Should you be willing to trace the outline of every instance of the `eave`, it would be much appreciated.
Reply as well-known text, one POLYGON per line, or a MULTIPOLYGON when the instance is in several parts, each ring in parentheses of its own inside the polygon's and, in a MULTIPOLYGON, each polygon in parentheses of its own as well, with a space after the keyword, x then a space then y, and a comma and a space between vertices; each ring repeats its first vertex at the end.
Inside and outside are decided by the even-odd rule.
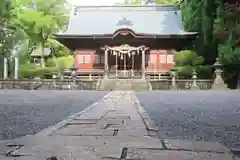
MULTIPOLYGON (((140 34, 136 34, 132 37, 134 38, 141 39, 161 39, 178 38, 197 38, 199 34, 197 32, 193 32, 193 33, 184 34, 180 34, 162 35, 152 35, 140 34)), ((57 40, 60 39, 114 39, 116 36, 114 34, 110 34, 94 35, 83 35, 65 34, 55 34, 54 36, 57 40)))

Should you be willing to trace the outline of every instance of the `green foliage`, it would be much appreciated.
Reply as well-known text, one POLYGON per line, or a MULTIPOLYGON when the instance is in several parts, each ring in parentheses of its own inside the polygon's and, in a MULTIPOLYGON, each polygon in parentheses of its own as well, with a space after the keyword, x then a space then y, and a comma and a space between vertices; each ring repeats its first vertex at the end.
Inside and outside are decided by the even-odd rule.
POLYGON ((57 69, 54 67, 47 67, 43 68, 39 67, 29 64, 25 65, 20 66, 20 78, 25 79, 23 78, 28 78, 32 79, 36 77, 48 79, 51 79, 53 74, 56 74, 57 73, 57 69))
MULTIPOLYGON (((156 0, 155 3, 158 4, 173 4, 178 3, 181 1, 179 0, 156 0)), ((133 0, 129 3, 134 4, 142 4, 143 0, 133 0)))
POLYGON ((230 36, 228 40, 224 43, 219 45, 219 49, 220 59, 221 60, 223 64, 227 65, 234 64, 239 64, 240 60, 240 46, 234 47, 233 42, 232 36, 230 36))
POLYGON ((57 41, 53 39, 48 39, 46 43, 46 47, 52 48, 54 51, 54 56, 57 57, 62 57, 70 55, 71 53, 69 49, 57 41))
POLYGON ((203 57, 197 55, 197 53, 193 51, 189 50, 182 50, 184 51, 177 52, 175 58, 176 67, 177 66, 185 66, 189 65, 191 66, 195 66, 203 64, 204 61, 203 57))
POLYGON ((45 66, 43 56, 44 58, 44 51, 43 49, 46 45, 47 39, 51 38, 52 34, 59 31, 63 28, 66 23, 68 19, 68 15, 67 8, 65 4, 65 0, 48 0, 47 4, 45 0, 35 0, 31 1, 21 0, 19 1, 15 0, 15 6, 19 6, 16 12, 17 18, 14 19, 14 23, 19 27, 23 29, 34 44, 38 44, 40 46, 41 50, 41 66, 43 67, 45 66))
POLYGON ((72 56, 68 56, 64 57, 54 58, 48 59, 48 60, 46 64, 47 66, 52 67, 56 66, 60 72, 64 70, 64 69, 68 69, 73 68, 74 62, 74 57, 72 56))
POLYGON ((180 79, 182 78, 185 79, 190 79, 192 78, 194 69, 196 69, 197 77, 200 79, 211 79, 212 77, 212 67, 210 66, 204 65, 200 65, 196 67, 195 67, 189 65, 185 66, 177 66, 173 68, 177 69, 177 74, 180 79))
POLYGON ((196 52, 189 50, 182 50, 184 51, 177 52, 175 58, 175 64, 174 68, 177 69, 177 73, 180 78, 185 78, 189 79, 192 78, 192 74, 194 69, 195 69, 198 75, 198 78, 211 78, 212 72, 212 71, 211 67, 204 65, 203 66, 204 60, 202 56, 198 56, 196 52))

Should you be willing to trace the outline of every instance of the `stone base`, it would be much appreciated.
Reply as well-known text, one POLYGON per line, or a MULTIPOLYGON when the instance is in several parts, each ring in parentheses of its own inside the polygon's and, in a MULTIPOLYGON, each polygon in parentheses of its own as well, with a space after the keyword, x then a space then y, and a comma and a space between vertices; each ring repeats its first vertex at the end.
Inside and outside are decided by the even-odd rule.
POLYGON ((226 84, 219 85, 215 84, 212 85, 212 90, 229 90, 229 89, 226 84))
POLYGON ((199 90, 201 89, 197 86, 191 86, 190 90, 199 90))
POLYGON ((171 86, 170 89, 171 90, 175 90, 175 91, 179 89, 175 86, 171 86))

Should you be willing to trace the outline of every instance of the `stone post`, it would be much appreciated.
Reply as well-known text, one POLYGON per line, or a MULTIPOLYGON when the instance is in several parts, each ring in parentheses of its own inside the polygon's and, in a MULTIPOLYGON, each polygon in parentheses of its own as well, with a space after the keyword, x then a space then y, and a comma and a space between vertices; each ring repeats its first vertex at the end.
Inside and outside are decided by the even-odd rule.
POLYGON ((118 77, 118 55, 115 51, 116 57, 115 56, 116 69, 116 74, 115 72, 116 76, 116 80, 118 77))
POLYGON ((172 84, 171 89, 176 90, 177 89, 176 82, 176 71, 174 70, 172 70, 172 82, 171 80, 172 84))
POLYGON ((199 88, 197 84, 197 74, 196 69, 194 69, 192 75, 192 83, 191 90, 198 90, 199 88))
POLYGON ((135 67, 134 62, 134 54, 130 55, 132 56, 132 77, 134 77, 134 65, 135 67))
POLYGON ((8 79, 8 59, 6 58, 4 58, 4 78, 5 80, 8 79))
POLYGON ((142 79, 146 78, 145 77, 145 50, 143 50, 142 53, 142 79))
POLYGON ((238 72, 237 87, 237 89, 240 89, 240 72, 238 72))
POLYGON ((104 75, 105 73, 104 78, 106 78, 107 80, 108 76, 108 51, 109 50, 105 49, 104 63, 105 64, 104 68, 105 72, 104 75))
POLYGON ((56 82, 57 77, 54 73, 52 76, 54 89, 58 88, 57 87, 57 83, 56 82))
POLYGON ((19 77, 19 61, 18 57, 15 57, 14 59, 15 63, 14 72, 14 78, 16 81, 19 77))
POLYGON ((216 62, 213 66, 215 69, 215 77, 214 82, 212 86, 212 89, 218 90, 227 89, 227 85, 225 84, 224 83, 224 82, 221 76, 222 71, 221 66, 222 68, 222 65, 219 60, 219 57, 218 59, 217 57, 216 62))
POLYGON ((71 87, 71 89, 76 89, 76 71, 77 70, 73 69, 71 75, 72 82, 71 87))

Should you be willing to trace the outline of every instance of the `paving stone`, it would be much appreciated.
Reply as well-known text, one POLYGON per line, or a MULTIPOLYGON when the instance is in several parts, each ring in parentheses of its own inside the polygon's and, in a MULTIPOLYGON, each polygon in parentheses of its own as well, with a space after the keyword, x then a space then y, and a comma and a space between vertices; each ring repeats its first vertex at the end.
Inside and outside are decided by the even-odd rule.
POLYGON ((140 137, 147 136, 148 134, 147 130, 145 129, 147 128, 141 128, 133 127, 135 128, 131 127, 126 127, 122 129, 117 130, 119 131, 118 132, 117 136, 133 136, 140 137))
POLYGON ((164 140, 168 149, 185 150, 189 150, 203 152, 201 151, 212 152, 222 152, 224 153, 229 152, 229 149, 221 144, 217 142, 213 142, 195 141, 179 140, 171 139, 166 139, 164 140))
POLYGON ((59 159, 57 160, 100 160, 101 158, 96 155, 94 149, 87 147, 66 146, 45 146, 37 145, 39 146, 32 147, 29 151, 35 154, 29 155, 27 155, 19 157, 18 160, 43 160, 49 158, 47 157, 55 156, 59 159))
POLYGON ((103 117, 103 120, 109 120, 113 119, 122 120, 130 120, 130 116, 127 116, 123 115, 121 116, 115 116, 115 117, 113 116, 109 117, 111 116, 107 117, 103 117))
POLYGON ((138 119, 140 120, 125 120, 124 122, 124 126, 132 127, 136 127, 145 128, 145 126, 142 120, 143 119, 138 119))
POLYGON ((81 148, 78 146, 84 146, 83 151, 84 149, 84 153, 86 149, 87 148, 95 153, 94 154, 98 156, 99 157, 103 157, 107 155, 111 156, 116 155, 120 156, 122 148, 125 147, 136 147, 145 148, 147 147, 155 149, 162 149, 162 147, 159 139, 157 139, 149 137, 144 137, 138 138, 128 137, 124 138, 124 137, 119 138, 113 137, 95 137, 91 136, 83 137, 74 137, 66 136, 68 137, 55 136, 53 137, 47 136, 51 139, 47 140, 45 139, 43 143, 40 145, 23 147, 17 151, 12 154, 16 156, 22 155, 21 156, 29 157, 28 156, 32 157, 45 158, 41 156, 40 157, 37 155, 48 155, 46 156, 60 155, 63 153, 69 153, 71 150, 71 148, 81 148), (71 145, 70 149, 69 150, 69 146, 71 145), (61 148, 61 147, 65 147, 66 148, 61 148))
POLYGON ((12 157, 8 157, 3 155, 0 155, 0 160, 13 160, 13 158, 12 157))
POLYGON ((100 129, 106 129, 111 128, 113 129, 118 128, 122 128, 123 124, 124 124, 124 120, 116 119, 104 119, 100 121, 96 124, 96 127, 100 127, 100 129))
POLYGON ((0 141, 0 155, 6 155, 6 153, 8 153, 10 151, 15 149, 15 147, 9 147, 6 145, 12 141, 8 140, 6 141, 0 141))
POLYGON ((100 120, 103 116, 107 114, 108 110, 102 109, 98 106, 97 107, 85 113, 80 116, 79 116, 74 119, 81 120, 94 120, 92 119, 100 120))
POLYGON ((97 123, 97 120, 86 119, 80 120, 82 119, 74 119, 68 122, 68 124, 76 125, 79 124, 81 125, 82 124, 93 124, 97 123))
POLYGON ((65 127, 56 131, 56 134, 66 135, 83 136, 112 136, 114 131, 114 129, 106 129, 90 128, 84 128, 84 127, 82 128, 78 125, 71 125, 66 127, 65 127))
POLYGON ((200 156, 195 152, 176 151, 160 150, 148 150, 144 149, 128 148, 127 155, 127 159, 145 160, 201 160, 200 156))
POLYGON ((201 152, 202 153, 198 153, 202 160, 234 160, 234 157, 231 155, 227 153, 222 153, 224 154, 219 153, 215 153, 201 152))

